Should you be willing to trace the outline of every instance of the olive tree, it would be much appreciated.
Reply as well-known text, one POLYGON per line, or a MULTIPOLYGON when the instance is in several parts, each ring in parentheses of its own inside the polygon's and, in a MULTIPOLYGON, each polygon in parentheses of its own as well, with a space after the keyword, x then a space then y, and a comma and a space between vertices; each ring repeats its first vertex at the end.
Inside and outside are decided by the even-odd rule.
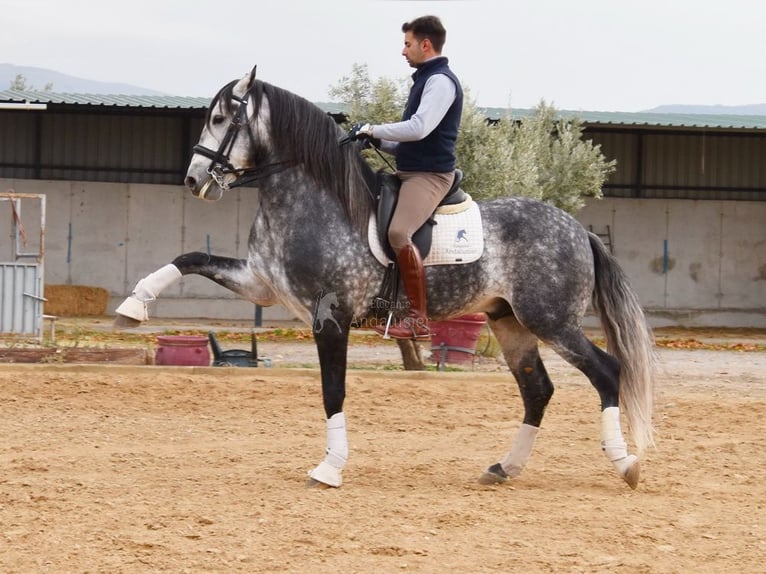
MULTIPOLYGON (((498 120, 490 121, 471 97, 469 88, 464 87, 464 106, 456 152, 458 164, 465 176, 464 188, 477 200, 513 195, 533 197, 550 203, 572 213, 580 209, 586 197, 601 197, 603 184, 614 168, 615 162, 606 160, 598 146, 583 138, 583 126, 579 117, 561 118, 552 105, 541 102, 530 114, 516 119, 510 109, 498 120)), ((329 90, 330 96, 347 107, 348 124, 364 121, 383 123, 399 121, 408 93, 408 80, 371 79, 366 65, 355 64, 350 75, 343 78, 329 90)), ((364 153, 373 167, 377 169, 386 165, 377 155, 368 150, 364 153)))
MULTIPOLYGON (((32 85, 27 83, 26 78, 21 74, 17 74, 14 79, 9 82, 9 90, 30 91, 39 91, 32 85)), ((51 92, 53 89, 53 83, 46 83, 46 84, 42 91, 45 92, 51 92)))

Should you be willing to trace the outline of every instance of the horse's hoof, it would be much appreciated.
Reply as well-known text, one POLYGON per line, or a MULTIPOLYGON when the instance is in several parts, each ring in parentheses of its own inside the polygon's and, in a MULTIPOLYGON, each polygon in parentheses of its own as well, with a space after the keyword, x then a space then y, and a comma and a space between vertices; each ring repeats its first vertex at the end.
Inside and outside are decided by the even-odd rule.
POLYGON ((118 314, 115 317, 113 324, 113 328, 118 329, 132 329, 137 327, 141 325, 141 321, 122 315, 118 314))
POLYGON ((311 482, 317 483, 336 488, 342 486, 342 470, 324 461, 322 461, 317 467, 308 473, 308 486, 314 486, 311 482))
POLYGON ((488 468, 479 478, 478 483, 484 485, 490 485, 501 484, 507 482, 509 478, 507 474, 499 463, 496 463, 488 468))
POLYGON ((321 490, 333 488, 333 487, 327 484, 310 477, 306 480, 306 487, 309 488, 321 490))
POLYGON ((639 482, 640 474, 640 464, 637 459, 627 470, 623 476, 623 478, 628 485, 629 485, 631 489, 635 490, 639 482))

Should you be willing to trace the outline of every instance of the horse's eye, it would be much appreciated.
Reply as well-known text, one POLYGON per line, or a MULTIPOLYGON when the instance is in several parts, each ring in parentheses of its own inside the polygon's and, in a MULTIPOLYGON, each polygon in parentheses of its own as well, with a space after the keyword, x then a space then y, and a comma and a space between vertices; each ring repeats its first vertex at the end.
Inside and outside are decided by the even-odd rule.
POLYGON ((225 119, 226 118, 222 115, 214 115, 212 119, 212 124, 215 125, 219 125, 223 123, 225 119))

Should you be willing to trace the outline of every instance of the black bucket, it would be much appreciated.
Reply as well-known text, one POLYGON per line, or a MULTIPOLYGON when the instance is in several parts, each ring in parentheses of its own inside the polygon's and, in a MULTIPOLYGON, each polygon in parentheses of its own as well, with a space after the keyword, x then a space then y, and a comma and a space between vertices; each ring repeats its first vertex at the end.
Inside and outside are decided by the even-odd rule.
POLYGON ((251 351, 237 349, 222 351, 215 337, 214 333, 211 330, 208 334, 209 341, 213 352, 212 366, 235 367, 258 367, 258 362, 265 360, 258 358, 256 335, 254 331, 251 332, 251 351))

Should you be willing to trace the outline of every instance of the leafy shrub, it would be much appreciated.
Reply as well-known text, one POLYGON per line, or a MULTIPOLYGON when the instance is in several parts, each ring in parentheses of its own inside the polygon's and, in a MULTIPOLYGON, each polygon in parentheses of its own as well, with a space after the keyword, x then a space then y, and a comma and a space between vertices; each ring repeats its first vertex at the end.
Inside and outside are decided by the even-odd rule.
MULTIPOLYGON (((468 88, 464 86, 464 108, 456 152, 458 163, 465 176, 463 187, 477 200, 513 195, 531 197, 548 202, 572 213, 582 208, 586 197, 602 198, 602 186, 615 167, 615 161, 607 161, 599 147, 590 140, 583 140, 583 122, 577 117, 561 118, 555 108, 543 101, 528 115, 516 118, 510 109, 497 121, 488 121, 485 111, 477 106, 468 88)), ((349 126, 357 122, 386 123, 400 121, 409 88, 408 79, 394 80, 386 78, 371 79, 366 65, 354 64, 351 73, 329 89, 330 96, 346 106, 349 126)), ((366 150, 364 155, 374 168, 378 169, 387 165, 374 151, 366 150)))

